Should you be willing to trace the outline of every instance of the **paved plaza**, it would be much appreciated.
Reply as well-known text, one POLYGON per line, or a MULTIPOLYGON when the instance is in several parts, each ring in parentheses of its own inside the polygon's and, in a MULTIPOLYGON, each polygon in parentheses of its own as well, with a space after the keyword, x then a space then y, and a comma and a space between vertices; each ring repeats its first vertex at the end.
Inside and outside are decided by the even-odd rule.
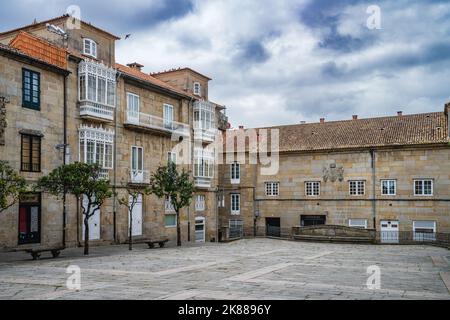
POLYGON ((225 244, 184 245, 181 249, 173 247, 150 250, 140 244, 130 253, 126 246, 92 247, 92 256, 83 257, 81 248, 65 250, 59 259, 46 259, 31 261, 29 256, 22 253, 0 253, 0 299, 168 299, 172 300, 197 299, 230 299, 234 300, 253 299, 449 299, 450 273, 450 250, 428 246, 384 246, 296 242, 268 239, 249 239, 225 244), (69 276, 66 272, 69 265, 79 266, 81 270, 81 291, 67 290, 66 281, 69 276), (379 266, 381 273, 381 289, 369 290, 366 284, 368 278, 367 269, 371 266, 379 266))

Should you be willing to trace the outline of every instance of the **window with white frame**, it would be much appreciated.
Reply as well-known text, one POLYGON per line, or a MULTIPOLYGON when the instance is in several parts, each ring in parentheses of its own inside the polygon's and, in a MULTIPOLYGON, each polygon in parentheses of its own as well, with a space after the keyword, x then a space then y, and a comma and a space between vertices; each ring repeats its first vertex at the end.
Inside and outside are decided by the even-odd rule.
POLYGON ((174 152, 168 152, 168 163, 172 163, 176 164, 177 162, 177 157, 176 159, 177 154, 174 152))
POLYGON ((86 125, 81 125, 79 132, 79 158, 80 162, 91 164, 96 163, 100 165, 104 169, 113 169, 113 153, 114 135, 114 131, 91 127, 86 125))
POLYGON ((128 92, 127 93, 127 117, 128 121, 132 121, 139 122, 140 110, 140 98, 138 95, 128 92))
POLYGON ((350 181, 349 183, 349 187, 350 195, 354 196, 358 196, 366 194, 365 193, 365 181, 350 181))
POLYGON ((198 212, 205 211, 205 195, 197 195, 195 199, 195 210, 198 212))
POLYGON ((168 104, 164 104, 164 116, 163 114, 164 120, 164 128, 172 130, 173 128, 174 115, 173 112, 173 106, 168 104))
POLYGON ((195 95, 201 96, 202 92, 201 88, 201 84, 198 82, 194 82, 193 88, 195 89, 193 90, 195 95))
POLYGON ((234 215, 239 215, 240 213, 240 194, 231 194, 231 214, 234 215))
POLYGON ((309 196, 319 196, 320 194, 320 182, 315 181, 317 182, 312 181, 314 182, 306 182, 305 185, 306 195, 309 196))
POLYGON ((215 121, 215 110, 214 106, 210 103, 206 101, 197 101, 194 105, 194 129, 199 129, 206 130, 215 129, 216 126, 215 121))
POLYGON ((116 71, 102 64, 92 61, 82 61, 79 65, 79 100, 82 102, 87 101, 113 107, 115 106, 116 90, 116 71))
POLYGON ((392 196, 396 195, 396 180, 381 180, 382 195, 392 196))
POLYGON ((265 185, 266 192, 266 196, 279 196, 279 182, 266 182, 265 185))
POLYGON ((83 53, 94 58, 97 58, 97 43, 93 40, 88 38, 84 38, 83 41, 83 53))
POLYGON ((144 159, 143 154, 143 149, 142 147, 132 146, 131 157, 131 165, 133 174, 138 174, 143 172, 143 163, 144 159))
POLYGON ((231 184, 239 184, 240 182, 240 164, 237 162, 235 162, 231 164, 231 174, 230 172, 231 178, 231 184))
POLYGON ((436 239, 436 222, 434 221, 413 221, 413 226, 414 240, 417 241, 435 241, 436 239))
POLYGON ((194 177, 199 178, 203 178, 212 179, 214 176, 214 153, 205 149, 201 148, 195 148, 194 153, 194 177))
POLYGON ((414 195, 419 196, 432 196, 433 194, 433 180, 431 179, 423 179, 419 180, 414 180, 414 195))
POLYGON ((168 228, 172 228, 177 226, 177 219, 176 214, 170 213, 166 213, 164 218, 165 220, 165 227, 168 228))
POLYGON ((367 229, 367 219, 349 219, 349 226, 352 227, 358 228, 367 229))

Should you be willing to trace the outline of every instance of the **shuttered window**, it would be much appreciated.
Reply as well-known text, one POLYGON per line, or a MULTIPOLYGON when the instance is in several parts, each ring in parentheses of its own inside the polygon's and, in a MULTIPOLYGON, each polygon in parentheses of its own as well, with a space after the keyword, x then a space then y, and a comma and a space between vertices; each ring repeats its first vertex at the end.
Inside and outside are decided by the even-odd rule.
POLYGON ((29 135, 22 134, 21 149, 21 171, 30 172, 41 172, 41 137, 29 135))

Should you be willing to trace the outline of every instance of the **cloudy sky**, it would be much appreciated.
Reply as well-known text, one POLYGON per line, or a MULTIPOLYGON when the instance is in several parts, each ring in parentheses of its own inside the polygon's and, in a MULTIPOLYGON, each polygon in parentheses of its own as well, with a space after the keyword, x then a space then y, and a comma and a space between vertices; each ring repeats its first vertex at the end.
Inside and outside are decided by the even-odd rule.
POLYGON ((81 6, 82 19, 91 22, 120 36, 131 33, 131 39, 118 41, 117 58, 121 63, 138 62, 144 64, 146 73, 178 67, 189 66, 211 77, 210 100, 226 105, 233 125, 260 126, 297 123, 301 121, 316 122, 322 117, 332 120, 349 119, 355 113, 362 117, 392 115, 401 109, 406 113, 442 111, 445 102, 450 102, 450 1, 426 0, 387 0, 383 1, 337 0, 139 0, 80 1, 67 0, 16 0, 3 2, 0 14, 0 30, 5 30, 32 22, 34 18, 42 20, 63 14, 69 5, 74 4, 81 6), (377 5, 381 10, 381 29, 368 29, 367 24, 369 5, 377 5))

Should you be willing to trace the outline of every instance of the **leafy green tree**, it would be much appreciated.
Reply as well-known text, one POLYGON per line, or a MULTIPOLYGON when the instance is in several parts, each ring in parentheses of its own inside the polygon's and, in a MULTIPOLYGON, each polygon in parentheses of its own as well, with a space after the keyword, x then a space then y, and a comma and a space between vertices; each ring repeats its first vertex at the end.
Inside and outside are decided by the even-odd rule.
POLYGON ((159 167, 154 174, 152 174, 150 181, 150 185, 148 192, 155 195, 161 199, 170 199, 171 202, 176 213, 177 221, 177 245, 181 247, 180 209, 189 206, 192 200, 195 190, 194 185, 191 181, 189 172, 183 170, 179 172, 175 163, 169 162, 167 166, 159 167))
POLYGON ((133 210, 137 203, 140 195, 144 194, 143 193, 141 189, 137 187, 130 186, 126 186, 124 189, 126 190, 126 194, 122 197, 118 199, 119 204, 124 206, 127 208, 129 216, 129 250, 131 251, 133 248, 133 240, 132 236, 133 222, 133 210))
POLYGON ((25 179, 18 174, 6 161, 0 161, 0 213, 6 210, 18 202, 22 193, 27 193, 27 185, 25 179))
POLYGON ((109 181, 102 179, 100 175, 101 171, 101 167, 97 164, 73 163, 74 164, 64 165, 55 169, 47 176, 41 178, 38 183, 37 187, 56 196, 61 196, 65 193, 73 194, 77 198, 78 202, 83 198, 87 201, 81 201, 82 205, 82 211, 84 218, 85 233, 84 246, 84 254, 89 255, 89 220, 102 206, 106 199, 110 198, 113 194, 110 188, 109 181))

